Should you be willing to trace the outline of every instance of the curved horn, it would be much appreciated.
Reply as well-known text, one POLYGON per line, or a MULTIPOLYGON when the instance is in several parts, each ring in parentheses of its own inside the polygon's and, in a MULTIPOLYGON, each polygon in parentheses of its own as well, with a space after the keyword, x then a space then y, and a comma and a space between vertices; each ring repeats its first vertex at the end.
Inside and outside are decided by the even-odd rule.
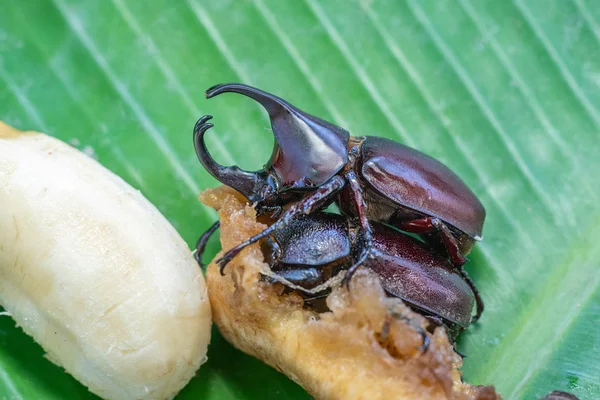
POLYGON ((243 170, 236 166, 230 166, 226 167, 219 164, 215 161, 209 153, 205 143, 204 136, 206 131, 215 125, 206 122, 213 116, 207 115, 198 120, 194 128, 194 146, 199 160, 206 170, 214 177, 222 183, 233 188, 238 191, 248 199, 252 198, 259 183, 263 180, 259 172, 251 172, 243 170))
POLYGON ((230 92, 242 94, 253 99, 261 104, 268 112, 271 118, 275 117, 279 113, 285 110, 290 111, 290 109, 296 109, 290 104, 280 98, 265 92, 259 89, 242 84, 232 83, 228 83, 224 84, 218 84, 208 89, 205 93, 207 100, 222 93, 230 92))
MULTIPOLYGON (((302 111, 281 98, 253 87, 247 85, 236 83, 225 83, 216 85, 208 89, 205 93, 206 98, 209 99, 223 93, 230 92, 242 94, 253 99, 261 104, 267 111, 276 129, 276 120, 281 119, 286 119, 286 114, 292 114, 308 123, 313 122, 311 129, 327 129, 343 136, 348 135, 348 132, 342 128, 316 117, 302 111)), ((273 132, 276 136, 278 132, 273 132)))
POLYGON ((214 86, 206 91, 206 98, 211 98, 225 92, 232 92, 241 94, 251 98, 261 104, 268 112, 276 142, 273 154, 268 166, 273 166, 280 177, 287 183, 302 183, 302 185, 317 186, 323 183, 340 170, 347 163, 349 134, 346 130, 302 111, 280 98, 256 88, 237 83, 228 83, 214 86))

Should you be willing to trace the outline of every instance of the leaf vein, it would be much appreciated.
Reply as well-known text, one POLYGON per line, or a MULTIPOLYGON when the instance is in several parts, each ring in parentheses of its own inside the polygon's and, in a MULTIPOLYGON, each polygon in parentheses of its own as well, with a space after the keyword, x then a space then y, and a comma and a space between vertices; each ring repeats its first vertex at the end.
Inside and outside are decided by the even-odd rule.
MULTIPOLYGON (((467 147, 463 142, 458 135, 453 135, 449 127, 444 122, 446 119, 435 105, 434 100, 425 86, 422 78, 410 61, 392 39, 390 33, 385 29, 371 9, 360 0, 359 3, 375 28, 383 39, 387 49, 405 72, 409 75, 413 84, 430 110, 437 118, 440 122, 441 126, 463 155, 468 154, 467 147)), ((530 246, 533 246, 532 241, 507 207, 494 196, 489 197, 495 203, 509 223, 530 246)), ((470 157, 463 157, 466 162, 482 184, 484 188, 490 187, 491 179, 479 169, 470 157)), ((506 270, 503 266, 499 266, 487 246, 479 246, 480 249, 484 255, 495 267, 495 271, 500 275, 506 275, 506 270)))
POLYGON ((238 76, 244 83, 250 84, 252 80, 241 64, 237 61, 231 50, 209 17, 205 9, 197 2, 190 0, 186 0, 186 2, 194 14, 198 21, 206 31, 225 59, 226 61, 238 76))
POLYGON ((42 130, 43 132, 48 133, 49 129, 46 123, 37 109, 29 99, 23 90, 18 87, 8 72, 4 68, 0 63, 0 77, 4 80, 8 87, 15 97, 20 105, 35 125, 36 125, 36 129, 42 130))
POLYGON ((597 42, 600 43, 600 28, 597 23, 593 18, 590 12, 587 7, 582 0, 573 0, 580 14, 584 19, 590 28, 597 42))
MULTIPOLYGON (((161 72, 172 88, 174 88, 192 114, 196 116, 202 115, 202 113, 191 98, 167 61, 166 61, 161 52, 157 47, 151 37, 145 33, 138 23, 134 16, 129 10, 123 0, 112 0, 114 4, 129 26, 136 36, 144 41, 150 50, 153 60, 159 68, 161 72)), ((234 162, 233 156, 221 140, 214 140, 220 154, 224 156, 229 164, 234 162)))
POLYGON ((277 22, 276 18, 264 4, 262 0, 255 0, 253 3, 266 22, 269 27, 280 41, 290 56, 315 92, 319 95, 324 105, 333 118, 336 124, 342 126, 346 125, 346 122, 332 102, 328 99, 323 90, 322 86, 308 65, 304 60, 297 49, 291 41, 285 31, 277 22))
POLYGON ((521 1, 518 0, 514 2, 516 7, 524 18, 525 22, 530 26, 535 35, 555 64, 558 68, 561 75, 571 90, 575 95, 588 114, 592 119, 596 126, 600 128, 600 115, 584 93, 567 67, 561 59, 561 57, 550 41, 546 36, 541 28, 529 10, 524 5, 521 1))
MULTIPOLYGON (((600 286, 600 275, 596 273, 598 256, 600 252, 600 248, 597 244, 600 236, 600 214, 591 220, 588 228, 575 240, 576 246, 571 246, 568 252, 563 259, 544 280, 541 286, 537 287, 536 294, 528 304, 523 307, 525 311, 512 325, 513 329, 504 337, 502 343, 479 369, 475 381, 484 381, 493 376, 497 370, 507 367, 507 363, 512 364, 516 355, 511 353, 511 348, 518 352, 522 347, 515 348, 514 344, 523 334, 527 338, 530 333, 538 330, 540 326, 544 326, 552 336, 549 341, 545 340, 542 347, 546 350, 541 353, 530 354, 536 361, 536 366, 542 366, 549 355, 554 343, 560 340, 576 320, 579 313, 583 307, 578 306, 586 304, 600 286), (544 318, 544 314, 539 310, 556 310, 560 308, 569 312, 549 313, 545 316, 552 319, 552 327, 548 328, 548 321, 541 324, 539 318, 544 318), (571 288, 568 297, 555 296, 557 287, 564 292, 571 288), (578 278, 582 276, 587 277, 583 284, 578 278), (577 273, 573 276, 573 271, 578 267, 577 273)), ((529 376, 524 376, 521 380, 520 387, 535 374, 539 372, 539 368, 530 368, 529 376)), ((513 394, 517 392, 516 385, 513 394)))
MULTIPOLYGON (((567 143, 550 121, 550 119, 544 111, 530 87, 522 78, 510 59, 493 36, 488 37, 492 49, 511 78, 515 82, 517 87, 522 94, 527 103, 534 113, 538 121, 549 135, 556 145, 559 151, 567 158, 575 163, 577 158, 567 143)), ((485 30, 480 16, 468 0, 459 0, 460 5, 476 26, 480 34, 484 35, 485 30)))
POLYGON ((144 128, 146 132, 155 143, 182 180, 192 193, 194 197, 200 192, 200 188, 183 166, 175 153, 158 128, 144 110, 110 66, 92 39, 85 30, 81 20, 68 7, 63 0, 52 0, 66 21, 69 26, 108 79, 111 84, 133 112, 144 128))
POLYGON ((382 98, 377 91, 376 87, 351 52, 341 36, 337 31, 318 4, 313 0, 304 0, 328 34, 332 41, 353 71, 355 75, 366 89, 368 93, 403 141, 410 146, 414 148, 414 142, 401 122, 396 117, 390 109, 388 105, 382 98))
POLYGON ((444 42, 429 19, 415 1, 409 0, 408 3, 415 16, 424 28, 436 46, 457 75, 459 79, 470 94, 503 143, 508 152, 515 162, 524 176, 527 180, 537 196, 551 212, 552 216, 557 224, 561 222, 562 212, 543 186, 539 182, 526 163, 512 140, 506 132, 474 82, 465 69, 457 59, 452 51, 444 42))

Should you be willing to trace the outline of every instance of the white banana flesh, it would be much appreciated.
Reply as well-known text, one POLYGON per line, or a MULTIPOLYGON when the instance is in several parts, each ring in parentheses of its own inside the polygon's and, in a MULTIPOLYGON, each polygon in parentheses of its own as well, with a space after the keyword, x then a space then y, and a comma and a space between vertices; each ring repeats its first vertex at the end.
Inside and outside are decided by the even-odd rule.
POLYGON ((0 303, 23 329, 43 347, 52 361, 61 366, 96 394, 107 399, 171 399, 191 378, 205 359, 210 336, 211 316, 204 277, 184 241, 156 208, 136 190, 88 156, 58 140, 42 134, 16 131, 0 121, 0 303))

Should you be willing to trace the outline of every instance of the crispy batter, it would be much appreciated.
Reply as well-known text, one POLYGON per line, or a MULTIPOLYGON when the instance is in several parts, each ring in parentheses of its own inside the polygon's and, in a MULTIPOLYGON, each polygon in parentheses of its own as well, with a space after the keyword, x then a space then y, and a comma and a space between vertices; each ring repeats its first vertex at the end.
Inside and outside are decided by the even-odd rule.
MULTIPOLYGON (((218 266, 213 262, 208 266, 207 279, 214 320, 223 336, 237 348, 256 357, 289 376, 318 399, 488 399, 500 399, 492 387, 475 387, 461 382, 459 370, 461 359, 453 350, 443 328, 438 328, 430 337, 431 343, 427 352, 419 350, 423 340, 413 326, 425 326, 425 319, 405 306, 400 299, 385 296, 377 277, 366 271, 358 271, 350 285, 350 290, 337 286, 327 298, 327 304, 331 312, 319 314, 303 307, 303 301, 296 293, 283 294, 283 286, 262 281, 258 277, 269 269, 257 244, 248 247, 225 268, 225 276, 220 275, 218 266)), ((257 221, 254 210, 232 189, 223 187, 213 190, 208 190, 201 195, 202 202, 218 210, 221 222, 221 244, 227 250, 267 227, 257 221)))
POLYGON ((14 128, 8 125, 2 121, 0 121, 0 138, 2 139, 6 139, 17 138, 23 135, 35 135, 38 133, 31 131, 22 131, 14 128))

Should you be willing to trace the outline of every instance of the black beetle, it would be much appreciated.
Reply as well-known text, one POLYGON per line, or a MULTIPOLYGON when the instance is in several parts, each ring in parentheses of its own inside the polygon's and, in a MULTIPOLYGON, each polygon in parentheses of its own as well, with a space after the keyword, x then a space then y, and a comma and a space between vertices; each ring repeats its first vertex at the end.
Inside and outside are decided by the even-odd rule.
MULTIPOLYGON (((443 324, 447 329, 451 340, 471 323, 476 294, 473 289, 443 256, 432 250, 422 242, 382 224, 374 222, 372 226, 373 231, 372 248, 369 256, 362 265, 374 272, 380 277, 383 288, 391 295, 400 298, 412 308, 425 315, 436 324, 443 324)), ((265 252, 272 271, 298 287, 309 290, 324 284, 342 270, 351 266, 355 257, 352 251, 354 240, 361 240, 349 234, 353 229, 347 218, 336 214, 320 212, 294 219, 285 229, 275 231, 267 238, 270 250, 265 252)))
MULTIPOLYGON (((419 235, 432 246, 446 253, 454 265, 464 273, 462 266, 466 261, 465 256, 481 237, 485 214, 483 205, 463 181, 442 163, 420 152, 391 140, 372 136, 353 137, 345 130, 300 110, 278 97, 247 85, 231 83, 218 85, 207 90, 206 97, 211 98, 225 92, 240 93, 257 101, 265 108, 270 116, 275 142, 271 158, 262 170, 251 172, 242 170, 236 166, 225 167, 217 163, 210 155, 205 145, 204 133, 214 125, 207 122, 212 116, 203 116, 194 127, 194 144, 200 162, 216 179, 240 192, 254 205, 259 215, 269 213, 280 218, 264 231, 226 252, 218 261, 221 269, 245 247, 283 227, 299 215, 312 213, 336 201, 344 214, 357 218, 363 245, 359 256, 346 275, 345 284, 366 258, 371 248, 372 232, 369 220, 386 222, 404 231, 419 235), (292 204, 284 213, 281 207, 292 204)), ((218 221, 198 242, 197 258, 201 256, 207 238, 218 226, 218 221)), ((477 320, 483 309, 483 302, 477 296, 477 320)))

